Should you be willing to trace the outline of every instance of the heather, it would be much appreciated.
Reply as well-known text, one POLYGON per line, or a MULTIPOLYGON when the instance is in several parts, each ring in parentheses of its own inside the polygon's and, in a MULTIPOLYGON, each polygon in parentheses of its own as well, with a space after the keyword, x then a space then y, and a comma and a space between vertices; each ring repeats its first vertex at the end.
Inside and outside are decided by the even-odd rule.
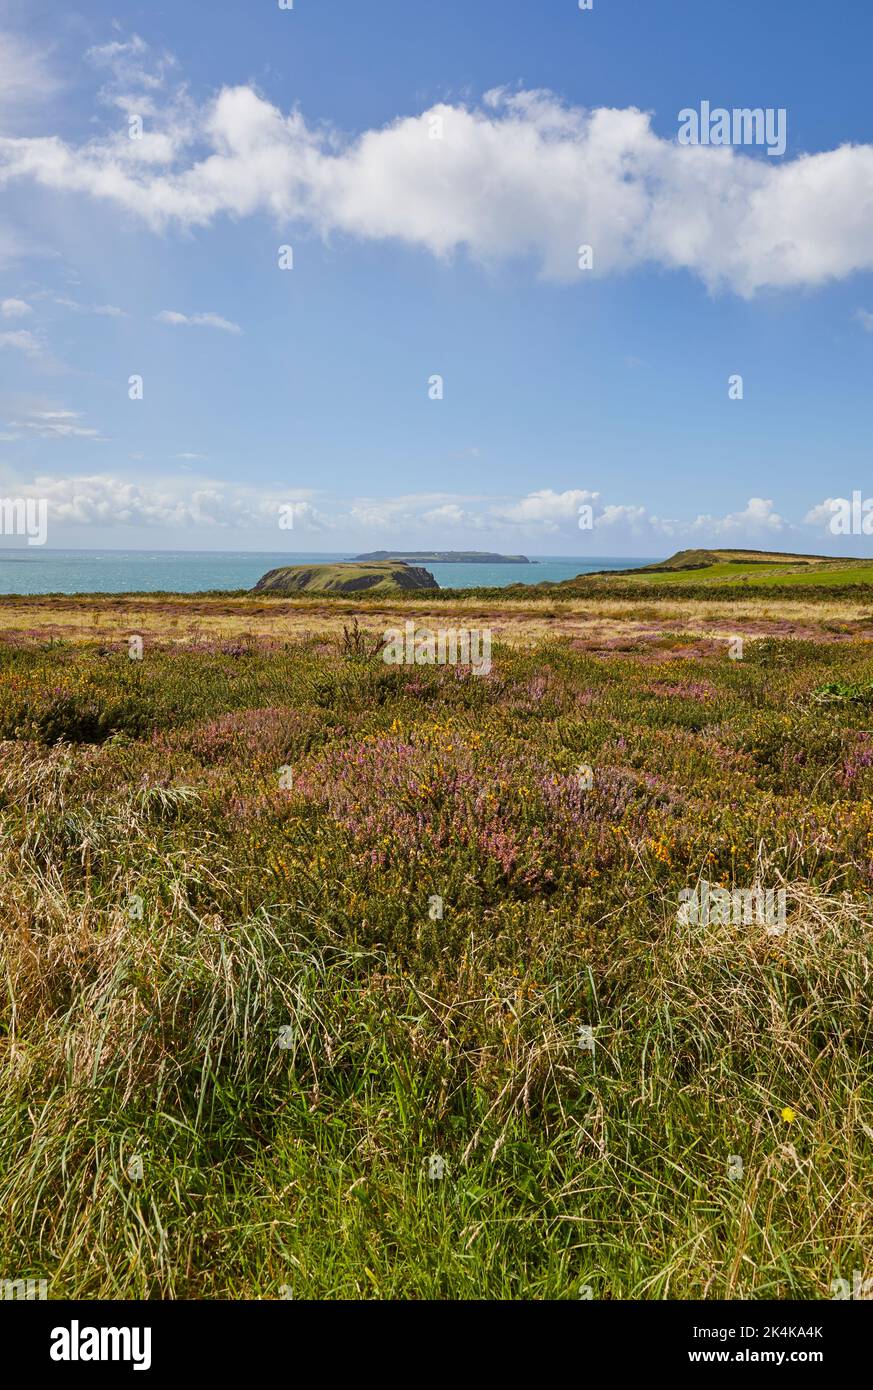
POLYGON ((713 641, 705 651, 577 649, 571 638, 495 648, 490 675, 445 666, 388 667, 369 642, 347 632, 342 640, 215 639, 147 644, 143 661, 129 660, 126 640, 9 643, 0 650, 0 791, 3 1006, 0 1039, 0 1273, 49 1279, 51 1297, 156 1297, 377 1298, 543 1297, 744 1298, 829 1298, 831 1280, 871 1269, 870 894, 873 881, 873 737, 868 718, 873 667, 866 641, 747 640, 741 662, 713 641), (678 922, 679 892, 699 883, 786 888, 786 931, 678 922))

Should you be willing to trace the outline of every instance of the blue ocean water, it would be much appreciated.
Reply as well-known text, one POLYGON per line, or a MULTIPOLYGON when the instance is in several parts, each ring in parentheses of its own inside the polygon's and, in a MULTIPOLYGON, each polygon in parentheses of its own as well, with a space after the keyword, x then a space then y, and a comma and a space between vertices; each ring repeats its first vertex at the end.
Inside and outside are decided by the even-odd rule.
MULTIPOLYGON (((249 589, 270 569, 283 565, 336 561, 350 558, 349 553, 236 552, 81 550, 54 550, 42 547, 0 547, 0 594, 184 592, 249 589)), ((511 584, 557 581, 597 570, 634 568, 652 561, 638 558, 578 557, 529 557, 537 564, 435 564, 427 566, 441 588, 502 587, 511 584)))

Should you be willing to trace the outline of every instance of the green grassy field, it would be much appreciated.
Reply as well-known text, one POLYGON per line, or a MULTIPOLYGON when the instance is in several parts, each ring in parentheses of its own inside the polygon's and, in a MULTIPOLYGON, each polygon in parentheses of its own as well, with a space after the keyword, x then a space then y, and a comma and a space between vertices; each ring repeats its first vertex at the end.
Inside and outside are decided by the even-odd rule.
MULTIPOLYGON (((762 598, 782 599, 793 591, 815 603, 838 597, 873 601, 873 560, 845 559, 762 551, 690 550, 680 552, 666 560, 627 572, 605 571, 578 576, 541 589, 556 598, 574 597, 643 599, 648 595, 664 591, 679 598, 706 598, 727 603, 742 601, 750 590, 762 598)), ((519 585, 507 591, 518 596, 519 585)))
POLYGON ((10 643, 0 651, 3 1024, 0 1036, 0 1274, 49 1279, 49 1297, 483 1298, 829 1298, 831 1280, 871 1269, 871 886, 873 878, 873 664, 868 643, 748 642, 742 661, 584 654, 559 640, 525 651, 497 646, 488 677, 451 667, 386 667, 357 633, 333 642, 216 640, 147 649, 143 661, 130 661, 126 641, 10 643), (679 893, 700 882, 786 889, 787 925, 698 925, 679 920, 679 893))
POLYGON ((724 583, 740 583, 753 587, 775 586, 779 587, 832 586, 873 583, 873 562, 796 567, 758 562, 753 564, 731 563, 718 563, 699 570, 667 571, 635 576, 635 582, 657 585, 706 585, 724 583))

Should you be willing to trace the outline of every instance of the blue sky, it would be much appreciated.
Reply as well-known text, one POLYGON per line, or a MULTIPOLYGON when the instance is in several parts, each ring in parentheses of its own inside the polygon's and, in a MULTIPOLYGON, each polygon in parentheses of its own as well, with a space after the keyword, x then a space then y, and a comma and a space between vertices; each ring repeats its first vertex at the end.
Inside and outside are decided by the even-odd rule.
POLYGON ((847 554, 871 554, 869 537, 830 534, 830 499, 873 494, 870 454, 873 347, 873 156, 869 99, 870 8, 856 3, 778 3, 708 6, 677 0, 596 0, 590 13, 571 0, 448 0, 432 7, 393 0, 296 0, 290 12, 271 0, 189 0, 173 7, 91 1, 83 10, 29 2, 0 4, 0 491, 48 500, 50 546, 324 550, 436 546, 568 555, 663 555, 683 545, 751 545, 847 554), (707 100, 714 106, 786 109, 788 149, 679 147, 678 112, 707 100), (594 270, 578 269, 581 243, 593 246, 594 270), (279 246, 293 247, 293 271, 278 268, 279 246), (728 378, 742 375, 743 399, 729 400, 728 378), (579 530, 579 506, 592 506, 594 528, 579 530), (281 506, 293 506, 293 530, 278 528, 281 506), (132 375, 143 377, 143 400, 128 399, 132 375), (432 375, 443 377, 443 399, 428 398, 432 375), (137 114, 144 137, 129 138, 137 114))

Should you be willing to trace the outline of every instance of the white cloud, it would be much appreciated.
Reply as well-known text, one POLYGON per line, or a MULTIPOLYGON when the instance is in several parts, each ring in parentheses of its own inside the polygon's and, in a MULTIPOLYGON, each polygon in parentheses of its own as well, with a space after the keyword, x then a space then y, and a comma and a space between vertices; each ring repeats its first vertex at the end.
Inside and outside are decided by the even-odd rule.
POLYGON ((866 331, 873 332, 873 312, 859 308, 856 312, 854 316, 861 324, 866 331))
POLYGON ((46 498, 51 522, 85 526, 151 527, 185 531, 192 528, 253 529, 279 534, 280 507, 293 505, 293 531, 313 534, 330 528, 331 522, 298 490, 291 489, 288 493, 238 486, 207 478, 182 481, 176 478, 157 479, 148 483, 133 483, 104 473, 72 478, 39 476, 32 483, 18 485, 19 495, 46 498))
POLYGON ((358 499, 337 513, 337 526, 394 536, 422 536, 435 545, 444 531, 487 532, 512 544, 524 543, 535 552, 538 543, 560 536, 570 553, 577 548, 580 539, 579 516, 581 506, 591 507, 593 530, 607 532, 612 545, 626 538, 643 538, 653 544, 668 541, 698 543, 705 537, 715 540, 732 535, 751 544, 756 536, 774 534, 792 528, 774 509, 772 501, 752 497, 743 509, 723 516, 700 516, 683 520, 658 516, 639 503, 605 503, 599 491, 587 489, 534 490, 516 500, 427 494, 375 499, 358 499))
POLYGON ((554 532, 567 525, 578 525, 579 508, 584 504, 593 505, 599 501, 601 493, 576 489, 558 493, 551 489, 542 489, 530 493, 515 503, 495 506, 491 511, 502 522, 525 526, 533 524, 548 532, 554 532))
POLYGON ((85 313, 109 317, 128 317, 127 313, 122 309, 116 306, 108 304, 100 305, 84 305, 66 297, 55 297, 54 302, 60 306, 64 307, 76 312, 85 313))
POLYGON ((33 312, 31 306, 24 301, 16 298, 8 298, 0 301, 0 316, 7 319, 24 317, 33 312))
POLYGON ((36 356, 40 351, 40 343, 29 330, 16 330, 12 331, 0 332, 0 348, 10 348, 15 349, 29 356, 36 356))
POLYGON ((91 47, 84 55, 94 66, 107 74, 107 79, 99 94, 101 101, 128 114, 136 114, 142 117, 153 117, 159 109, 155 96, 160 96, 162 106, 165 100, 164 88, 166 75, 175 65, 175 59, 169 54, 155 55, 148 44, 138 35, 134 34, 129 40, 112 42, 91 47))
POLYGON ((112 41, 102 45, 96 45, 87 50, 86 57, 96 64, 109 67, 117 71, 119 66, 129 63, 132 57, 145 55, 149 51, 149 46, 138 34, 133 34, 129 40, 121 41, 112 41))
POLYGON ((484 524, 483 519, 455 503, 450 502, 423 512, 420 519, 426 526, 451 529, 467 528, 472 529, 480 529, 484 524))
POLYGON ((697 517, 694 523, 694 529, 714 535, 722 535, 735 532, 750 535, 765 533, 776 533, 786 530, 790 524, 775 511, 772 500, 751 497, 743 511, 726 515, 720 518, 705 515, 697 517))
POLYGON ((11 428, 28 430, 39 437, 47 439, 80 438, 96 441, 101 439, 99 430, 79 423, 82 418, 81 413, 69 410, 39 410, 30 412, 24 421, 9 421, 11 428))
POLYGON ((188 315, 173 310, 164 310, 154 316, 157 322, 173 325, 193 325, 210 327, 237 334, 242 332, 241 327, 217 314, 211 312, 188 315))
POLYGON ((811 508, 804 517, 804 523, 829 532, 836 514, 839 509, 850 505, 848 499, 840 498, 828 498, 811 508))
MULTIPOLYGON (((533 492, 513 504, 483 495, 409 494, 396 497, 323 500, 311 489, 236 484, 204 475, 175 475, 134 482, 102 472, 79 477, 42 476, 29 483, 4 484, 22 496, 46 497, 54 522, 86 527, 145 528, 168 531, 216 530, 256 532, 265 538, 282 531, 282 546, 288 546, 291 535, 328 534, 363 551, 391 543, 420 548, 450 544, 541 553, 540 544, 560 536, 561 554, 592 553, 591 532, 579 533, 576 509, 560 513, 556 498, 594 498, 594 534, 601 533, 613 554, 663 552, 693 545, 727 543, 742 547, 785 539, 800 528, 782 517, 769 499, 750 498, 744 508, 725 515, 679 519, 658 517, 641 504, 599 503, 600 494, 582 489, 567 493, 533 492), (283 510, 293 506, 293 528, 287 531, 278 524, 283 510), (506 514, 529 516, 525 524, 505 519, 506 514)), ((70 434, 92 437, 94 433, 79 425, 75 411, 34 412, 34 423, 53 436, 70 434)), ((805 514, 804 524, 827 530, 833 514, 830 498, 805 514)))
POLYGON ((27 45, 23 40, 7 31, 0 31, 0 111, 5 121, 37 109, 55 95, 61 84, 51 69, 47 52, 27 45))
POLYGON ((639 533, 640 528, 644 524, 657 528, 654 519, 649 517, 644 507, 635 505, 611 504, 604 508, 602 512, 594 518, 594 524, 596 528, 626 527, 635 533, 639 533))
MULTIPOLYGON (((445 257, 464 249, 485 263, 531 255, 547 277, 580 281, 576 250, 582 238, 594 248, 594 275, 649 264, 690 271, 712 287, 728 286, 745 296, 765 287, 815 286, 873 267, 873 145, 845 145, 833 150, 775 162, 728 147, 684 146, 654 133, 650 115, 635 108, 586 110, 566 105, 548 92, 489 92, 479 106, 442 104, 342 142, 333 131, 308 126, 300 112, 285 114, 248 86, 226 87, 206 105, 194 107, 183 91, 163 92, 169 59, 146 71, 141 39, 92 51, 92 57, 131 80, 143 97, 162 89, 143 140, 129 140, 125 130, 75 145, 54 136, 0 139, 0 183, 26 179, 60 192, 84 194, 132 213, 154 228, 205 226, 221 214, 239 217, 264 212, 322 233, 399 240, 445 257), (442 139, 429 139, 432 117, 442 121, 442 139)), ((130 95, 115 87, 112 101, 123 105, 130 95)))
MULTIPOLYGON (((325 515, 308 502, 304 501, 292 501, 294 531, 319 532, 334 529, 334 523, 325 515)), ((260 516, 269 518, 271 524, 275 524, 276 503, 271 499, 262 504, 260 511, 260 516)), ((288 505, 287 500, 280 505, 288 505)))
POLYGON ((539 489, 511 504, 502 503, 490 507, 491 514, 498 522, 520 528, 531 538, 561 533, 578 538, 578 510, 584 503, 592 508, 593 530, 609 531, 611 541, 619 534, 656 540, 688 538, 699 538, 704 534, 713 538, 734 535, 751 539, 760 534, 771 535, 789 528, 789 523, 774 510, 773 501, 756 498, 749 499, 744 509, 724 516, 698 516, 691 520, 659 517, 640 504, 603 503, 600 492, 583 489, 569 490, 559 493, 549 489, 539 489))
POLYGON ((421 532, 443 526, 453 529, 465 526, 471 529, 481 529, 489 524, 488 519, 472 510, 472 504, 485 499, 446 493, 403 494, 393 498, 357 498, 344 505, 347 509, 339 513, 338 521, 357 531, 388 532, 395 536, 416 531, 421 532))

